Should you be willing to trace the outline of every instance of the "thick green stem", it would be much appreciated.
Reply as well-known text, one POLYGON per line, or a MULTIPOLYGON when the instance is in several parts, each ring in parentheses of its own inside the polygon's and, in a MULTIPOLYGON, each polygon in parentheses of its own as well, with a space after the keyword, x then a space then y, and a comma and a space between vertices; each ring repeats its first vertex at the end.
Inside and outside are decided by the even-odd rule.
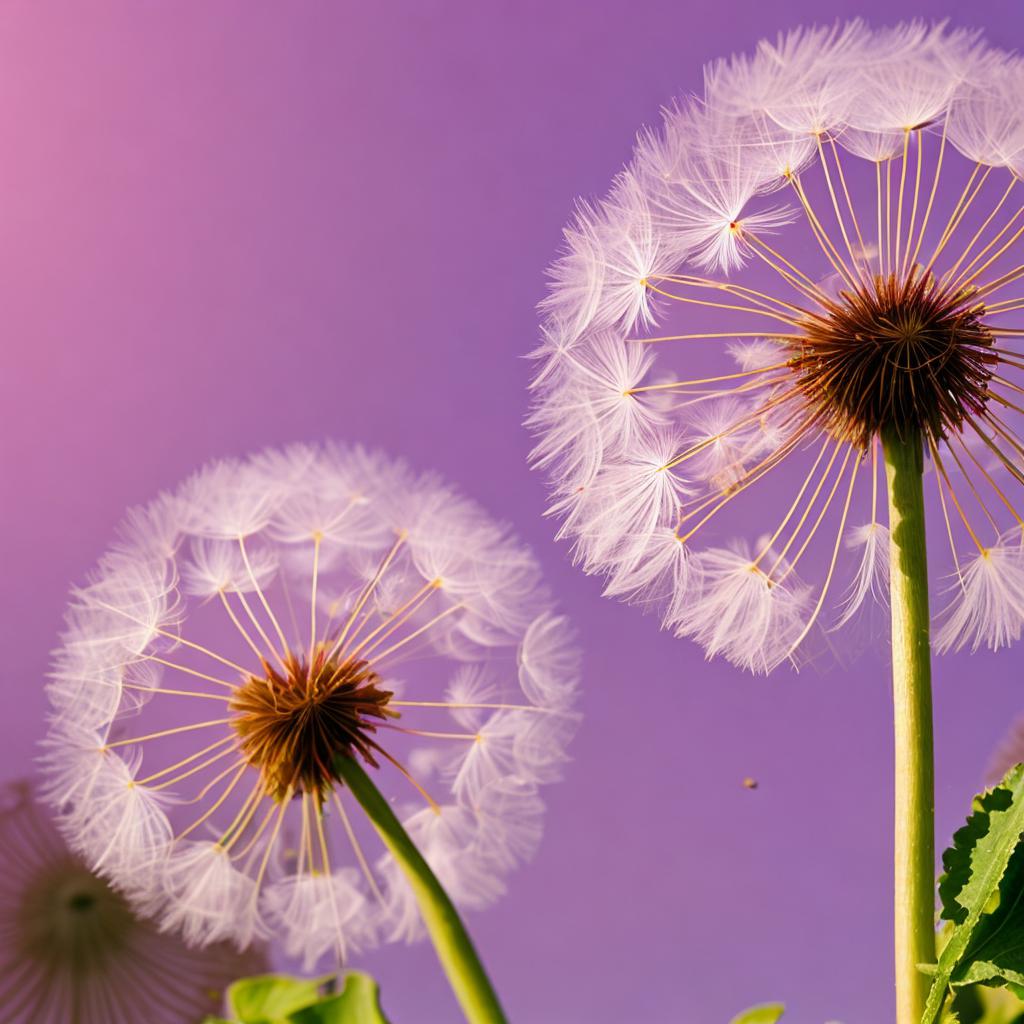
POLYGON ((356 759, 341 754, 335 760, 336 771, 360 804, 405 875, 414 893, 437 954, 467 1020, 472 1024, 505 1024, 505 1018, 496 995, 454 906, 427 863, 375 785, 356 759))
POLYGON ((920 436, 901 439, 890 433, 883 438, 889 501, 890 539, 890 582, 895 752, 895 957, 897 1024, 920 1024, 930 982, 917 966, 935 962, 934 817, 933 739, 928 595, 923 494, 923 456, 920 436))

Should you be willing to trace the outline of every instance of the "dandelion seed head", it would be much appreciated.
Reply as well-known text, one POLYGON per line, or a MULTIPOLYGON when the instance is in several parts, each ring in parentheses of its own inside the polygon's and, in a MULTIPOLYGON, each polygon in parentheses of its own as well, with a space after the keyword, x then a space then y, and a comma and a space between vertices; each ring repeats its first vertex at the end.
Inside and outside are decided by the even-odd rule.
POLYGON ((533 389, 534 464, 552 480, 551 512, 584 570, 607 577, 606 593, 661 610, 662 625, 755 672, 805 661, 824 635, 849 624, 866 603, 884 602, 888 553, 883 446, 891 440, 920 447, 929 487, 929 532, 948 551, 934 588, 942 606, 934 639, 938 650, 1011 643, 1024 625, 1017 584, 1024 484, 1024 350, 1024 194, 1024 60, 988 45, 979 33, 921 20, 878 29, 859 20, 791 31, 706 67, 702 94, 666 105, 661 125, 639 131, 632 161, 602 200, 585 209, 587 249, 571 248, 556 264, 541 308, 544 343, 533 389), (634 291, 640 274, 649 302, 634 291))
MULTIPOLYGON (((438 819, 443 825, 422 828, 431 866, 477 907, 504 892, 504 878, 532 848, 542 806, 538 789, 559 777, 578 718, 573 708, 580 667, 569 624, 553 605, 534 557, 499 523, 439 479, 358 447, 298 445, 211 465, 147 509, 139 510, 84 586, 75 588, 48 690, 54 714, 44 753, 45 793, 69 842, 90 870, 110 880, 137 911, 194 946, 230 941, 240 948, 274 937, 309 969, 394 936, 413 937, 422 933, 403 874, 395 869, 338 773, 339 758, 356 758, 412 821, 438 819), (394 923, 395 906, 404 907, 401 928, 394 923), (517 813, 498 828, 505 807, 517 813)), ((596 392, 629 368, 589 361, 596 392)))

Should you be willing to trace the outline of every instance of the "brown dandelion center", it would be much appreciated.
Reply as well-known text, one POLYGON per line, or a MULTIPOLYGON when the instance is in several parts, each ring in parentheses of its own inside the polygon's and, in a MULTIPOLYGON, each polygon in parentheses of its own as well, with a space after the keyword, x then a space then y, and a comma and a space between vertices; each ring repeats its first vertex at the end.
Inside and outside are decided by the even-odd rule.
POLYGON ((359 755, 369 764, 376 767, 375 752, 382 750, 372 737, 376 730, 375 722, 398 717, 398 713, 387 706, 392 693, 379 687, 380 678, 365 660, 350 659, 339 661, 327 657, 324 648, 319 650, 311 666, 304 660, 289 654, 283 672, 264 663, 265 676, 250 676, 232 698, 229 707, 235 714, 233 725, 240 738, 241 749, 250 764, 260 771, 266 793, 278 801, 286 799, 290 793, 309 793, 322 803, 337 779, 333 761, 338 754, 359 755))
POLYGON ((919 276, 916 268, 904 279, 876 277, 872 284, 840 293, 840 298, 803 322, 807 340, 792 343, 796 353, 791 363, 798 376, 798 386, 817 413, 817 421, 834 435, 863 447, 883 431, 893 431, 903 438, 918 433, 938 439, 984 409, 988 399, 988 382, 998 357, 992 350, 993 337, 983 322, 984 306, 971 301, 973 290, 947 290, 931 275, 919 276))

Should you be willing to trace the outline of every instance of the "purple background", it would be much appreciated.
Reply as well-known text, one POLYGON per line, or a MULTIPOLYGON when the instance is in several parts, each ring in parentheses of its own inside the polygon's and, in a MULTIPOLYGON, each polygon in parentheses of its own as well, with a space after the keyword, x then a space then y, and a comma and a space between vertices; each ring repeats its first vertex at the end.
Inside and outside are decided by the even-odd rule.
MULTIPOLYGON (((1018 4, 746 2, 546 3, 245 3, 4 3, 0 8, 0 263, 4 343, 0 376, 4 701, 0 775, 14 777, 29 769, 44 725, 42 683, 69 581, 80 578, 105 546, 125 506, 145 500, 210 457, 325 435, 369 442, 439 470, 517 527, 539 553, 587 648, 586 720, 566 782, 549 791, 550 820, 538 861, 512 878, 510 897, 470 923, 514 1021, 530 1024, 723 1023, 746 1003, 773 997, 788 1001, 792 1022, 878 1022, 890 1018, 890 719, 886 658, 867 654, 845 669, 752 679, 657 631, 655 620, 600 598, 600 583, 574 571, 543 518, 543 481, 526 469, 525 388, 544 271, 576 193, 600 193, 628 155, 635 130, 675 93, 699 87, 701 62, 808 19, 949 14, 1009 48, 1020 44, 1024 16, 1018 4)), ((994 743, 1024 703, 1018 691, 1019 652, 940 660, 936 671, 939 831, 947 837, 962 816, 994 743)), ((458 1017, 428 945, 385 949, 356 962, 378 974, 395 1024, 433 1024, 458 1017)))

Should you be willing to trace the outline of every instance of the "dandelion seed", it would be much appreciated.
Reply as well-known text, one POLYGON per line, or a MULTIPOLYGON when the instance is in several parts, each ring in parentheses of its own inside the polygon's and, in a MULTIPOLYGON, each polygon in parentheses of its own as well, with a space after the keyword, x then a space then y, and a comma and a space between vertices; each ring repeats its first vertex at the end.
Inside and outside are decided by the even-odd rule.
POLYGON ((0 954, 0 998, 8 1024, 44 1024, 51 1021, 84 1024, 134 1024, 141 1017, 156 1024, 172 1024, 199 1019, 219 1010, 224 988, 237 977, 261 972, 265 958, 256 952, 239 954, 232 945, 220 943, 200 952, 189 949, 180 939, 162 934, 153 923, 134 914, 126 898, 70 851, 42 806, 36 801, 31 782, 10 783, 0 796, 0 878, 0 915, 4 923, 0 954))
POLYGON ((337 774, 336 757, 352 757, 378 774, 437 875, 452 883, 450 893, 465 906, 484 906, 504 890, 503 876, 534 851, 542 808, 538 788, 557 778, 578 719, 572 708, 580 668, 566 620, 555 613, 532 555, 476 506, 434 478, 359 448, 299 446, 208 466, 171 496, 133 514, 129 528, 86 585, 75 589, 49 689, 54 714, 45 754, 46 794, 72 847, 140 909, 194 946, 230 941, 242 948, 271 935, 308 968, 389 939, 423 932, 407 882, 386 854, 337 774))
POLYGON ((668 108, 660 129, 641 131, 634 157, 605 202, 588 207, 587 261, 572 246, 553 271, 551 293, 541 305, 545 343, 534 388, 535 464, 551 475, 554 513, 584 569, 608 577, 607 593, 662 609, 664 626, 757 673, 813 654, 811 639, 840 629, 887 592, 889 537, 878 497, 886 438, 917 446, 934 471, 934 530, 948 554, 937 587, 946 600, 934 642, 938 650, 1009 644, 1024 628, 1024 562, 1021 555, 1024 399, 1024 326, 1024 114, 1020 103, 1024 60, 987 47, 977 34, 918 21, 876 31, 857 21, 827 29, 797 30, 706 68, 703 95, 668 108), (744 542, 753 515, 767 544, 744 542))

